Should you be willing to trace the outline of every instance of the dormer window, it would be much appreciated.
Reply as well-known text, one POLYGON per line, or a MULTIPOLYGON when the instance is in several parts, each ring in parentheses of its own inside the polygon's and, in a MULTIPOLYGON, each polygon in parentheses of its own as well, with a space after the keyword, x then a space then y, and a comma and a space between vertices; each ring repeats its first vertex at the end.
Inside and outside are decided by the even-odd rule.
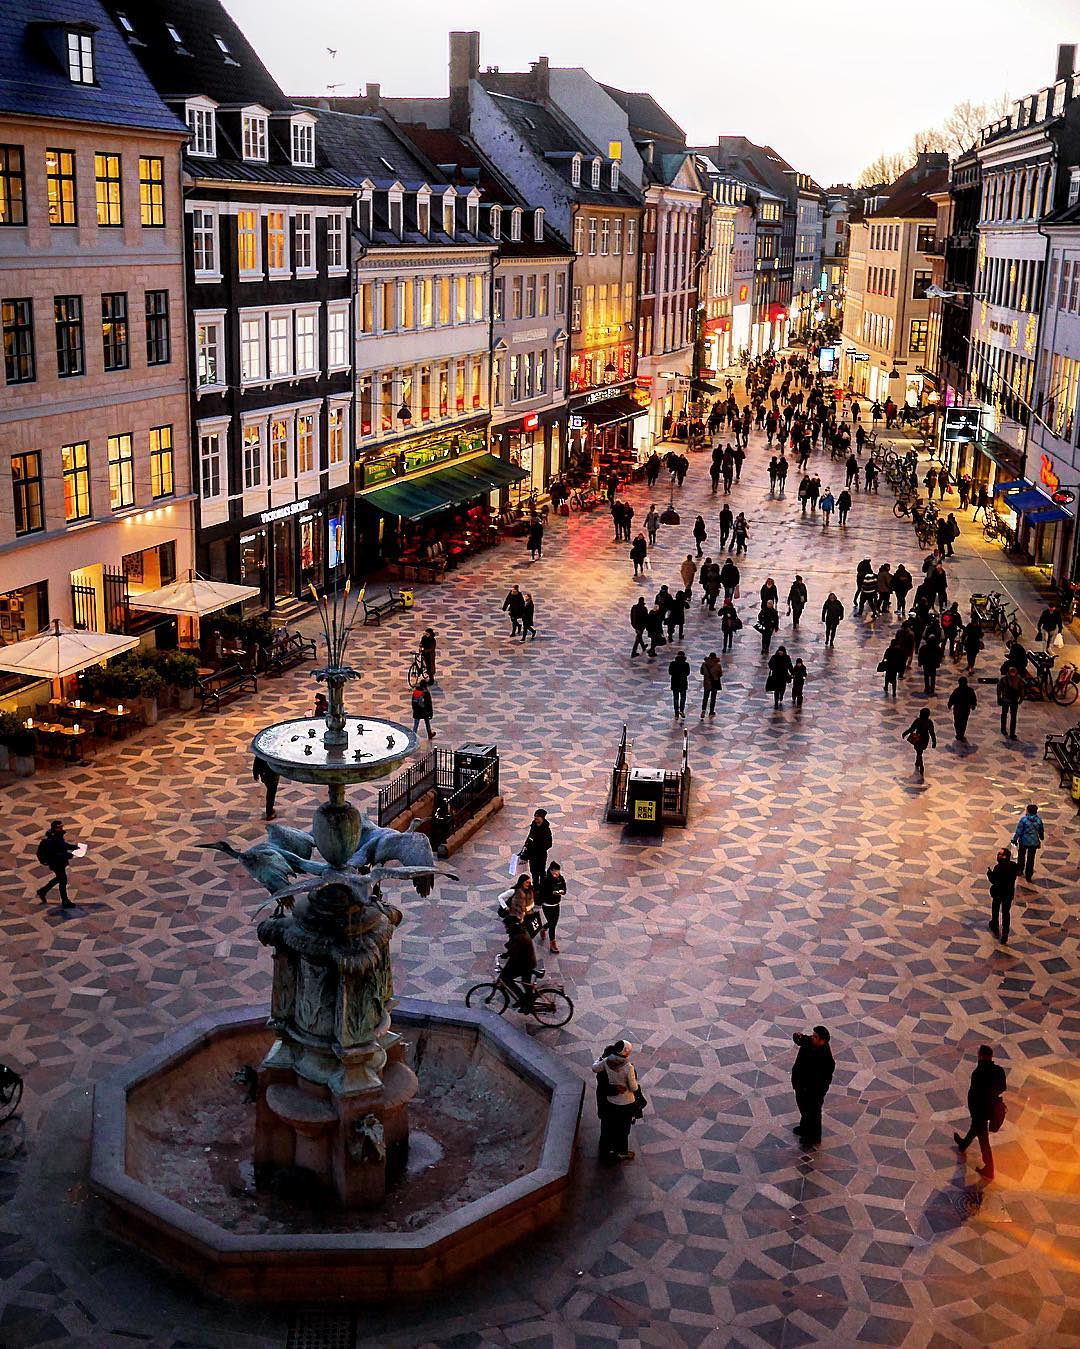
POLYGON ((291 159, 294 166, 315 167, 315 120, 307 115, 292 118, 291 125, 291 159))
POLYGON ((242 154, 245 161, 265 162, 268 158, 268 117, 261 111, 245 111, 242 115, 242 154))
POLYGON ((591 187, 594 189, 600 189, 601 162, 599 158, 594 158, 591 165, 591 187))
POLYGON ((618 162, 612 162, 610 169, 610 189, 615 192, 619 187, 619 181, 620 167, 618 162))
POLYGON ((479 233, 479 198, 474 195, 469 197, 467 204, 467 228, 469 233, 475 236, 479 233))
POLYGON ((188 100, 185 109, 186 122, 192 134, 192 140, 187 152, 194 156, 214 157, 216 153, 216 127, 215 104, 210 100, 188 100))
POLYGON ((423 236, 427 237, 430 233, 430 199, 427 193, 418 193, 416 204, 416 219, 418 232, 423 236))
POLYGON ((534 212, 533 222, 534 242, 543 242, 544 236, 544 212, 543 208, 537 208, 534 212))
POLYGON ((514 208, 511 213, 511 222, 510 237, 512 241, 521 241, 522 216, 524 214, 520 208, 514 208))
POLYGON ((358 228, 370 239, 373 233, 373 196, 370 187, 366 187, 357 203, 356 214, 358 228))
POLYGON ((454 195, 446 192, 443 197, 442 211, 443 215, 443 232, 451 238, 455 236, 456 220, 456 213, 454 195))
POLYGON ((67 51, 69 79, 76 84, 95 84, 94 41, 92 34, 84 32, 67 31, 67 51))
POLYGON ((578 188, 581 184, 581 180, 582 158, 580 154, 575 154, 571 162, 571 185, 578 188))
POLYGON ((491 205, 489 213, 489 230, 492 237, 496 240, 501 239, 502 223, 501 225, 502 208, 497 205, 491 205))
POLYGON ((399 238, 403 236, 403 196, 399 193, 390 193, 388 199, 388 209, 389 227, 392 234, 399 238))

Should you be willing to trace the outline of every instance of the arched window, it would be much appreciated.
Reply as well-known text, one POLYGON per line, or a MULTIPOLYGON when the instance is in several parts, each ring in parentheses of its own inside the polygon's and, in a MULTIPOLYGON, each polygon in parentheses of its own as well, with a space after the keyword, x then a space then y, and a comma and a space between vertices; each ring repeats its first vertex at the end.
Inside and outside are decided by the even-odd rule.
POLYGON ((571 162, 571 182, 573 186, 578 187, 581 185, 581 178, 582 158, 580 154, 575 154, 571 162))

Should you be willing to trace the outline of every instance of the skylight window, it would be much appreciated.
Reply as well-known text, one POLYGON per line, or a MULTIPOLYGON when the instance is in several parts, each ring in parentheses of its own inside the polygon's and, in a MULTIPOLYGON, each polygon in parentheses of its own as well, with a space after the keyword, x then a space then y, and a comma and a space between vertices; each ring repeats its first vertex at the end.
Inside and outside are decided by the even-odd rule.
POLYGON ((126 13, 118 12, 117 19, 125 33, 130 35, 134 33, 134 28, 126 13))
POLYGON ((220 35, 214 34, 214 40, 220 51, 225 55, 231 55, 228 45, 220 35))
POLYGON ((166 23, 166 30, 176 45, 182 45, 182 40, 176 27, 170 23, 166 23))
POLYGON ((390 173, 397 173, 393 166, 384 156, 380 156, 380 162, 390 173))

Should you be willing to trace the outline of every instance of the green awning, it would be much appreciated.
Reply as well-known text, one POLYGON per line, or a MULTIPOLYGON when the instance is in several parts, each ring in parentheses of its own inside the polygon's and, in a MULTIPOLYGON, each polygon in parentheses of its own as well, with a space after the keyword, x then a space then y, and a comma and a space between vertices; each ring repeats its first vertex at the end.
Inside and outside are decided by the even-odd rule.
POLYGON ((489 454, 485 454, 460 462, 452 462, 438 469, 414 478, 392 482, 363 495, 361 500, 387 513, 417 521, 450 506, 456 505, 530 476, 529 472, 489 454))

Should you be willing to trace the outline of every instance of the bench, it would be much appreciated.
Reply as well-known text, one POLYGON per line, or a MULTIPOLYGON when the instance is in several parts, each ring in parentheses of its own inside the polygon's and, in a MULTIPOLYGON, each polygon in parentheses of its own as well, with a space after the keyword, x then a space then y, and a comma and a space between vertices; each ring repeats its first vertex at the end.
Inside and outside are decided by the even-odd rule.
POLYGON ((1067 778, 1080 773, 1080 727, 1075 727, 1061 734, 1047 734, 1044 746, 1044 761, 1053 758, 1059 768, 1059 785, 1065 785, 1067 778))
POLYGON ((285 633, 276 637, 272 645, 261 650, 263 667, 269 674, 279 674, 308 658, 314 660, 317 655, 317 647, 314 639, 304 637, 298 633, 285 633))
POLYGON ((201 703, 201 710, 205 711, 209 703, 213 703, 215 712, 220 710, 222 700, 246 691, 258 692, 256 674, 247 672, 240 665, 232 665, 196 679, 196 687, 201 703))
POLYGON ((404 611, 406 602, 400 592, 396 594, 389 586, 386 596, 378 600, 369 600, 366 595, 362 601, 365 615, 364 620, 365 625, 373 622, 377 625, 381 625, 382 618, 396 611, 404 611))

